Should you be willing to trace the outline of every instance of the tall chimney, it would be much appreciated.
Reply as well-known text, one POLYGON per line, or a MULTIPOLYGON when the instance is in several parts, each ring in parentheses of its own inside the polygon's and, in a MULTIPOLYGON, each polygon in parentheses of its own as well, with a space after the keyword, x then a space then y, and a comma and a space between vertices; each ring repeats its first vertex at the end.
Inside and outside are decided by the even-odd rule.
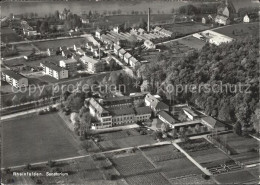
POLYGON ((147 27, 147 31, 150 32, 150 8, 148 8, 148 16, 147 27))

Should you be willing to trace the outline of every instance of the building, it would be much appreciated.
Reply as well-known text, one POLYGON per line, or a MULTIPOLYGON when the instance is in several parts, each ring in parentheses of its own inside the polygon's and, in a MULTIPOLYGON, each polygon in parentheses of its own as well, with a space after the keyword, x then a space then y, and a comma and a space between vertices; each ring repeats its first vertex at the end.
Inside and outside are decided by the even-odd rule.
POLYGON ((161 111, 158 113, 158 117, 162 122, 168 124, 172 129, 173 125, 178 121, 175 119, 170 115, 166 112, 165 111, 161 111))
POLYGON ((119 45, 115 44, 114 47, 114 53, 118 56, 119 55, 119 51, 121 48, 119 45))
POLYGON ((218 121, 212 117, 210 116, 206 116, 208 117, 204 117, 201 119, 201 123, 205 125, 209 130, 220 131, 224 131, 226 130, 226 126, 222 123, 218 121))
POLYGON ((214 44, 218 46, 223 43, 228 43, 233 41, 233 39, 232 38, 222 34, 216 32, 211 30, 205 30, 207 31, 204 31, 201 33, 203 37, 204 36, 205 39, 208 40, 209 43, 214 44))
POLYGON ((156 97, 152 95, 149 93, 148 93, 145 98, 145 105, 150 107, 153 111, 156 114, 161 111, 169 111, 169 106, 164 103, 160 101, 159 97, 156 97))
POLYGON ((256 13, 252 13, 250 14, 246 14, 243 19, 244 24, 245 23, 249 23, 258 19, 259 19, 259 17, 256 13))
POLYGON ((110 111, 112 115, 112 124, 113 126, 120 125, 131 124, 135 123, 135 112, 134 108, 126 108, 122 109, 118 109, 112 110, 110 111))
POLYGON ((98 28, 95 33, 95 37, 98 37, 96 38, 101 39, 101 35, 104 34, 104 31, 98 28))
POLYGON ((122 60, 123 59, 125 54, 126 54, 126 52, 122 47, 119 51, 119 56, 122 60))
POLYGON ((100 129, 105 128, 112 127, 112 115, 105 109, 93 98, 92 97, 89 101, 89 107, 90 113, 93 117, 97 118, 98 122, 95 123, 95 125, 93 125, 94 129, 100 129))
POLYGON ((133 101, 131 97, 125 96, 119 96, 121 97, 117 97, 107 98, 102 100, 102 105, 109 108, 110 106, 110 108, 112 107, 116 108, 114 107, 131 106, 133 105, 133 101))
POLYGON ((146 106, 147 107, 139 107, 135 108, 135 121, 146 121, 150 119, 152 114, 152 111, 150 107, 146 106))
POLYGON ((147 92, 139 92, 135 93, 130 93, 129 97, 133 100, 134 105, 135 105, 145 104, 145 97, 147 94, 147 92))
POLYGON ((219 24, 220 25, 226 25, 230 24, 230 20, 229 17, 228 17, 221 15, 217 15, 215 19, 215 23, 219 24))
POLYGON ((184 113, 187 115, 190 120, 194 120, 198 118, 199 118, 198 114, 197 114, 190 108, 183 108, 184 113))
POLYGON ((3 70, 1 73, 1 78, 2 78, 1 80, 5 81, 11 85, 19 89, 25 87, 29 86, 28 85, 28 79, 20 74, 13 72, 15 71, 9 70, 3 70))
POLYGON ((87 42, 86 44, 86 48, 89 49, 91 49, 92 45, 93 46, 95 45, 91 42, 87 42))
POLYGON ((59 63, 60 67, 62 67, 68 70, 69 74, 75 74, 77 71, 77 60, 73 58, 65 60, 61 60, 59 63))
POLYGON ((66 70, 66 69, 54 64, 50 62, 44 62, 42 63, 41 64, 42 68, 43 66, 43 70, 44 74, 51 76, 57 79, 57 80, 64 79, 68 78, 68 70, 66 70))
POLYGON ((82 64, 84 69, 91 73, 95 73, 102 72, 104 69, 104 63, 101 61, 95 59, 88 56, 84 56, 80 58, 80 60, 82 64))
POLYGON ((202 24, 206 24, 210 23, 210 19, 207 17, 202 17, 202 24))
POLYGON ((130 58, 133 56, 131 54, 127 52, 124 56, 124 59, 125 63, 129 64, 130 58))
POLYGON ((145 40, 144 45, 147 49, 155 49, 156 47, 154 43, 153 42, 149 40, 145 40))
POLYGON ((141 65, 139 61, 134 57, 131 57, 129 60, 129 65, 134 68, 136 68, 140 66, 141 65))
POLYGON ((66 49, 63 48, 61 54, 62 52, 62 56, 68 59, 71 58, 72 58, 73 54, 70 50, 66 49))
POLYGON ((48 56, 52 56, 56 55, 56 51, 52 48, 48 48, 46 52, 48 56))

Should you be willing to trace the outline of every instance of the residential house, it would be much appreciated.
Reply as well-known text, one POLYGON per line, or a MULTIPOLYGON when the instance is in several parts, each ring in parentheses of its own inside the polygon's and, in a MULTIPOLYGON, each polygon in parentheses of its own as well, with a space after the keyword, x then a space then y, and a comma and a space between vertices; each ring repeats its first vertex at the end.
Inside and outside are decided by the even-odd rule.
POLYGON ((89 49, 91 49, 92 45, 93 46, 95 45, 91 42, 87 42, 86 44, 86 48, 89 49))
POLYGON ((94 53, 95 58, 96 57, 100 57, 100 58, 104 56, 104 54, 103 50, 98 49, 100 50, 95 50, 94 53))
POLYGON ((204 117, 201 119, 201 123, 205 125, 209 130, 220 131, 224 131, 226 130, 226 126, 224 124, 210 116, 206 116, 208 117, 204 117))
POLYGON ((82 63, 84 69, 91 73, 95 73, 102 72, 104 69, 104 63, 101 61, 95 59, 88 56, 84 56, 80 58, 80 60, 82 63))
POLYGON ((246 14, 243 19, 244 24, 245 23, 249 23, 258 19, 259 19, 259 17, 256 13, 252 13, 250 14, 246 14))
POLYGON ((194 112, 191 108, 183 108, 184 113, 187 115, 190 120, 195 120, 195 119, 199 118, 198 114, 194 112))
POLYGON ((126 53, 125 49, 121 48, 119 51, 119 57, 122 59, 124 59, 124 56, 126 53))
POLYGON ((156 97, 152 95, 149 93, 148 93, 145 98, 145 102, 146 106, 148 106, 152 109, 155 114, 156 114, 161 111, 169 111, 169 106, 164 103, 160 101, 159 97, 156 97))
POLYGON ((76 53, 81 56, 85 55, 85 51, 82 49, 80 48, 76 50, 76 53))
POLYGON ((130 58, 133 56, 131 54, 127 52, 124 56, 124 59, 125 63, 129 64, 130 58))
POLYGON ((73 53, 69 50, 67 50, 63 49, 62 52, 62 56, 68 59, 73 57, 73 53))
POLYGON ((119 51, 121 48, 119 45, 115 44, 114 47, 114 53, 118 56, 119 55, 119 51))
POLYGON ((56 55, 56 50, 55 50, 52 48, 48 48, 46 52, 48 56, 52 56, 56 55))
POLYGON ((66 70, 66 69, 59 66, 53 63, 49 62, 42 62, 41 65, 43 68, 44 75, 45 74, 51 76, 57 79, 57 80, 61 79, 65 79, 68 78, 68 70, 66 70))
POLYGON ((94 52, 99 50, 99 47, 97 46, 92 45, 90 49, 93 54, 94 52))
POLYGON ((173 125, 178 121, 175 119, 165 111, 161 111, 158 113, 158 117, 162 122, 168 124, 172 129, 173 125))
POLYGON ((207 17, 202 17, 202 24, 206 24, 210 23, 210 19, 207 17))
POLYGON ((221 15, 217 15, 215 19, 215 23, 218 23, 220 25, 226 25, 230 24, 230 21, 229 17, 228 17, 221 15))
POLYGON ((13 72, 15 71, 9 70, 3 70, 1 73, 1 80, 5 81, 10 84, 10 85, 15 87, 19 89, 24 88, 22 87, 27 87, 28 85, 28 79, 20 74, 13 72))
POLYGON ((95 37, 98 37, 96 38, 101 39, 101 35, 105 33, 104 31, 98 28, 95 33, 95 37))
POLYGON ((60 67, 62 67, 68 70, 69 74, 75 74, 77 71, 77 60, 73 58, 70 59, 62 60, 59 62, 60 67))
POLYGON ((141 64, 135 57, 131 57, 129 60, 129 62, 130 66, 134 68, 134 69, 140 66, 141 64))

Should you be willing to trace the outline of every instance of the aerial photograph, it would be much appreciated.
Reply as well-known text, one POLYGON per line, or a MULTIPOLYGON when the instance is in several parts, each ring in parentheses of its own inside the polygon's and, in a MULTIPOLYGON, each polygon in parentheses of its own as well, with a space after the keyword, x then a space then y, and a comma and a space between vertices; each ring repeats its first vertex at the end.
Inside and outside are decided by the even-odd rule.
POLYGON ((0 55, 1 74, 0 95, 0 117, 1 185, 56 185, 171 185, 260 184, 260 99, 260 48, 259 36, 260 30, 260 0, 0 0, 0 35, 1 48, 0 55))

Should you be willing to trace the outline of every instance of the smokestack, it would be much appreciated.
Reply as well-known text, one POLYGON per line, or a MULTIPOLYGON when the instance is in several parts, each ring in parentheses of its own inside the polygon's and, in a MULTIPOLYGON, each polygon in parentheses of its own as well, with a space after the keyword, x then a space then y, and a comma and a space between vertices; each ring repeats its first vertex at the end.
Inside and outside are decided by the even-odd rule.
POLYGON ((150 32, 150 8, 148 8, 148 16, 147 27, 147 31, 150 32))

